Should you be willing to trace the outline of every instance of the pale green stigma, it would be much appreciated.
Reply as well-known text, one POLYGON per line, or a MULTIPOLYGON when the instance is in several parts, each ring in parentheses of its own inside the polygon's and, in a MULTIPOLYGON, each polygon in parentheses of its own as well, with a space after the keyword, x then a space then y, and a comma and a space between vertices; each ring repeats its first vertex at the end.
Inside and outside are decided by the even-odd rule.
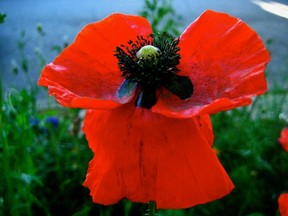
POLYGON ((147 60, 156 59, 159 54, 160 54, 160 50, 156 47, 151 45, 147 45, 143 46, 136 54, 136 57, 139 59, 145 59, 147 60))

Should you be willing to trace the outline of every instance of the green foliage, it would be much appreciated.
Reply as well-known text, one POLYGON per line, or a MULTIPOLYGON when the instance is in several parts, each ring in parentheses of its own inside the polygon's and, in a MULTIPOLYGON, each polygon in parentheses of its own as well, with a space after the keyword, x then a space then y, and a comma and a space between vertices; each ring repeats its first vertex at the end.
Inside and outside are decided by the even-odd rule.
POLYGON ((140 15, 148 19, 150 22, 154 33, 165 32, 166 32, 174 36, 179 36, 179 25, 181 25, 181 16, 177 15, 173 7, 173 0, 144 0, 145 4, 142 12, 140 12, 140 15))
MULTIPOLYGON (((77 117, 75 111, 67 113, 56 109, 38 110, 36 104, 35 92, 27 90, 18 91, 14 90, 2 101, 0 125, 1 125, 1 152, 0 156, 2 163, 0 164, 1 174, 0 178, 1 182, 0 192, 3 202, 1 208, 3 211, 3 215, 47 215, 52 209, 60 208, 56 211, 63 209, 69 210, 66 206, 77 206, 78 198, 73 200, 73 191, 78 190, 81 185, 82 179, 80 179, 79 173, 85 174, 85 170, 77 164, 88 161, 90 154, 78 154, 87 148, 84 138, 78 139, 68 132, 72 124, 64 119, 74 119, 77 117), (48 121, 50 116, 56 116, 59 122, 59 126, 55 126, 48 121), (71 200, 64 199, 64 194, 71 197, 71 200), (67 192, 68 187, 71 191, 67 192), (59 203, 63 198, 63 202, 59 203)), ((85 194, 85 191, 81 187, 80 192, 85 194)))
MULTIPOLYGON (((26 45, 27 39, 25 37, 25 31, 22 31, 20 34, 20 38, 17 42, 17 46, 19 51, 21 61, 20 59, 20 62, 21 68, 23 71, 23 72, 27 74, 29 70, 28 65, 28 61, 24 51, 26 45)), ((16 72, 16 74, 18 73, 18 69, 14 71, 16 72)))
POLYGON ((0 13, 0 24, 4 23, 5 22, 5 18, 8 16, 4 13, 0 13))

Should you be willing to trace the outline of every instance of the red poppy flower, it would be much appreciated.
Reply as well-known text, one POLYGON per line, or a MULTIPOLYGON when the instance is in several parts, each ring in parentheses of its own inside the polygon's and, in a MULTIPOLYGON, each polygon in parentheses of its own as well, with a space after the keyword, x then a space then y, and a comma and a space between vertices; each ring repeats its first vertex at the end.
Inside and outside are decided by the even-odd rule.
POLYGON ((283 128, 281 132, 280 137, 278 140, 283 149, 287 152, 288 152, 288 128, 283 128))
POLYGON ((263 71, 269 59, 269 55, 258 35, 241 20, 222 13, 206 11, 186 29, 178 39, 164 33, 152 35, 151 27, 147 20, 138 16, 114 14, 98 22, 88 25, 80 32, 75 41, 60 54, 53 62, 45 67, 39 80, 39 84, 48 87, 50 94, 54 96, 59 103, 65 106, 88 109, 84 122, 84 130, 90 147, 95 154, 90 164, 84 185, 90 188, 93 201, 102 204, 113 204, 125 197, 136 202, 147 202, 155 199, 158 208, 185 208, 215 200, 229 193, 234 186, 218 160, 211 146, 213 142, 213 132, 209 114, 250 104, 252 96, 264 93, 267 87, 263 71))
POLYGON ((288 216, 288 193, 283 193, 285 194, 281 194, 278 199, 278 202, 280 214, 282 216, 288 216))

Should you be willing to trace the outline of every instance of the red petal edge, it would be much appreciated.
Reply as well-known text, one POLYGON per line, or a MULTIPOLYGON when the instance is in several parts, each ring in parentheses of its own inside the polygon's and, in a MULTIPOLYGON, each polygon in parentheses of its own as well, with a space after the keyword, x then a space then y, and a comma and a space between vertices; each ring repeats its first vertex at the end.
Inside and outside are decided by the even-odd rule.
POLYGON ((267 85, 264 73, 265 67, 270 58, 269 54, 257 33, 241 20, 229 15, 208 10, 192 23, 181 35, 179 45, 181 58, 179 67, 181 71, 179 75, 189 76, 193 83, 194 87, 194 92, 191 98, 184 101, 164 90, 162 96, 152 110, 170 117, 185 118, 205 114, 212 114, 221 111, 247 105, 251 103, 251 97, 262 94, 267 90, 267 85))
POLYGON ((138 35, 146 36, 151 34, 152 30, 150 25, 146 19, 138 16, 118 14, 114 14, 102 20, 84 27, 77 36, 74 42, 69 46, 55 59, 53 63, 48 64, 43 70, 38 83, 39 85, 48 87, 50 94, 55 96, 58 102, 62 105, 70 107, 86 108, 109 109, 119 106, 123 103, 129 102, 132 98, 125 98, 125 101, 120 101, 117 95, 117 91, 123 81, 120 70, 118 68, 117 59, 114 55, 114 51, 116 47, 126 43, 130 40, 136 40, 138 35))
POLYGON ((288 128, 283 128, 281 131, 280 137, 279 137, 278 141, 283 149, 287 152, 288 152, 288 128))
POLYGON ((150 200, 155 200, 158 208, 164 208, 175 209, 186 208, 209 202, 227 195, 234 187, 230 179, 221 165, 211 147, 211 140, 207 139, 207 135, 213 136, 209 116, 197 117, 186 119, 176 119, 154 114, 150 110, 135 108, 131 105, 125 105, 118 108, 106 111, 92 110, 87 111, 84 123, 84 131, 90 147, 96 155, 90 162, 84 186, 88 187, 94 202, 106 205, 117 203, 121 198, 127 198, 132 201, 146 203, 150 200))
POLYGON ((282 216, 288 216, 288 193, 285 193, 281 194, 278 198, 278 202, 280 214, 282 216))

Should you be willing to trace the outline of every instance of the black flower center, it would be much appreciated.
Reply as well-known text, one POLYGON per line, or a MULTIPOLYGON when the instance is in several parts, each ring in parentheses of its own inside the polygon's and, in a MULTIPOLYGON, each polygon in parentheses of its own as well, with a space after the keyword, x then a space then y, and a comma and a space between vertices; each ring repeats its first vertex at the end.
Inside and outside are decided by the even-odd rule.
POLYGON ((164 87, 181 99, 184 100, 192 96, 193 92, 193 85, 190 79, 186 76, 180 76, 176 74, 180 71, 177 67, 180 62, 180 56, 178 53, 180 49, 178 46, 179 42, 179 39, 165 33, 162 34, 150 35, 146 38, 142 36, 138 36, 136 41, 129 40, 127 45, 122 45, 116 47, 115 54, 118 60, 118 66, 125 80, 118 91, 118 97, 121 98, 137 89, 137 97, 134 104, 138 107, 146 108, 150 109, 157 103, 157 92, 159 89, 164 87))

